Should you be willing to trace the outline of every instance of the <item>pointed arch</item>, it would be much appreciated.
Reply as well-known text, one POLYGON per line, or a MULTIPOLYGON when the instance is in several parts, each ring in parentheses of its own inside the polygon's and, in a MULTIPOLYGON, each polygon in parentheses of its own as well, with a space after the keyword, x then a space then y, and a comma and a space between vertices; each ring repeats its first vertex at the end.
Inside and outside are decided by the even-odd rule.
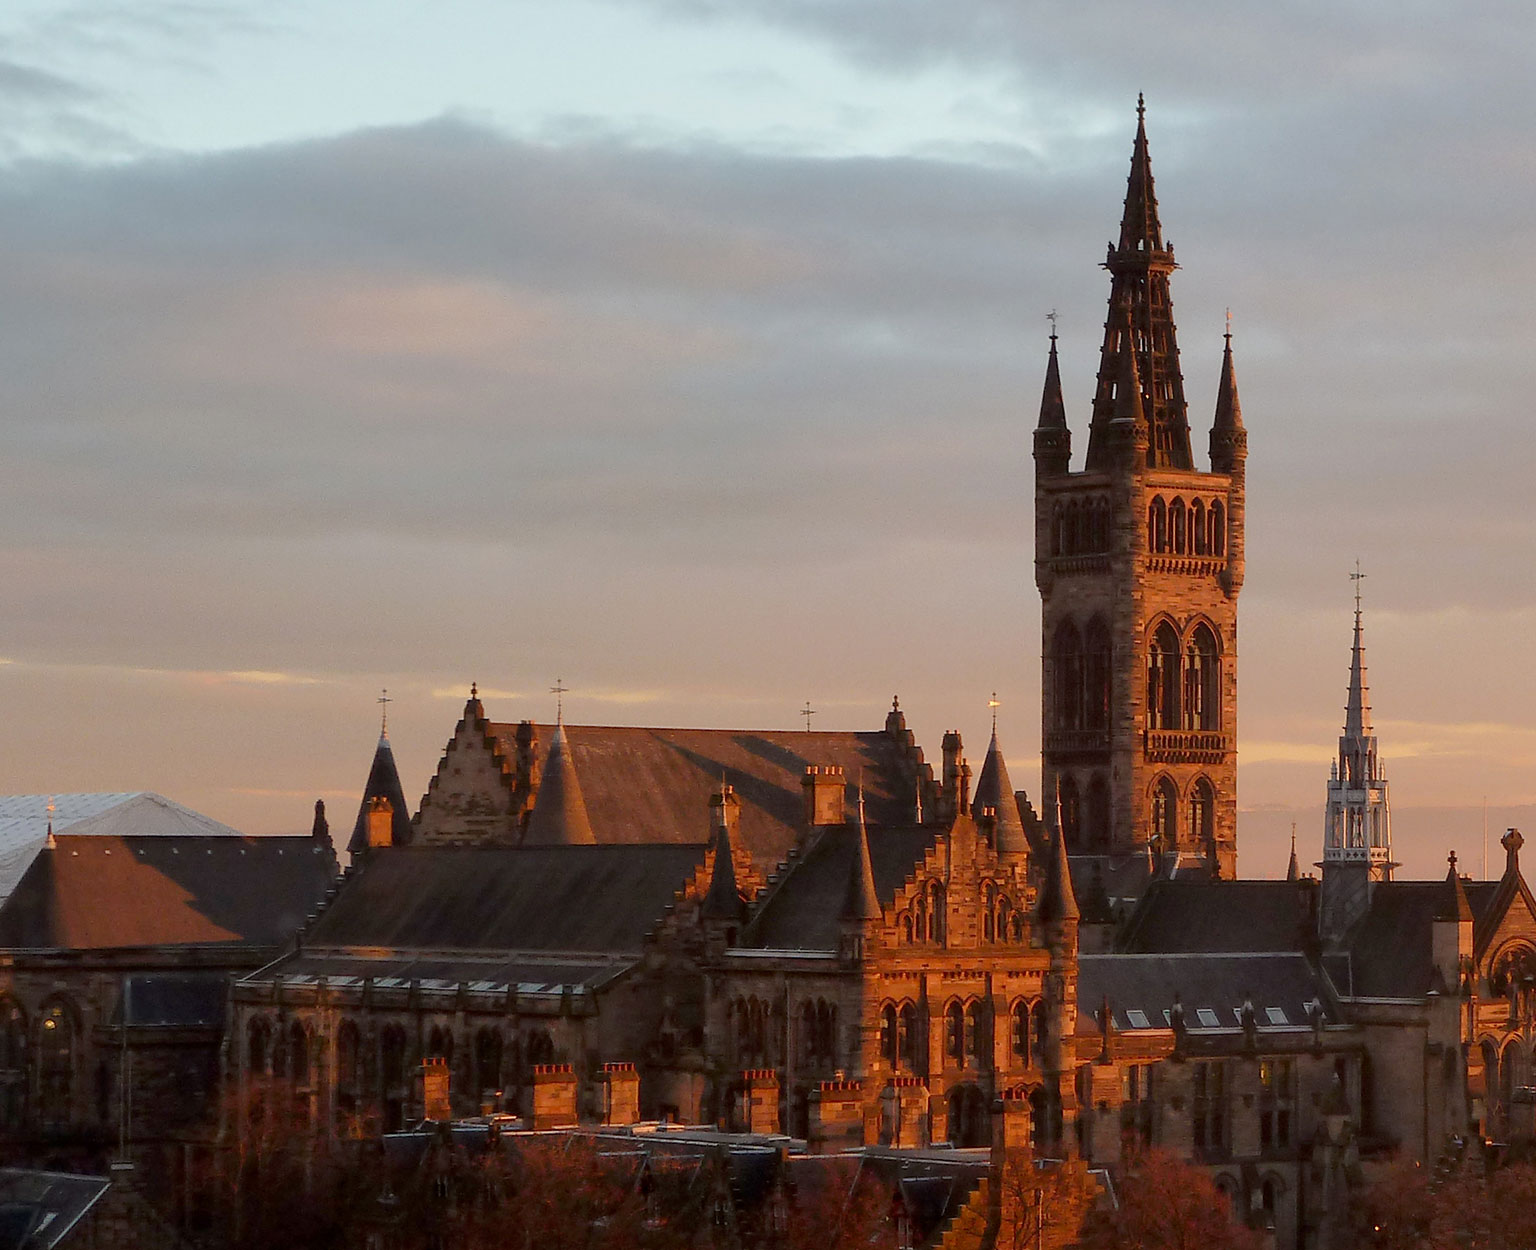
POLYGON ((1184 686, 1184 728, 1206 731, 1218 731, 1221 727, 1221 666, 1220 645, 1216 634, 1206 622, 1200 621, 1190 634, 1185 657, 1184 686))
POLYGON ((1083 649, 1083 726, 1092 730, 1106 730, 1110 722, 1112 680, 1112 648, 1109 630, 1103 618, 1096 615, 1087 626, 1083 649))
POLYGON ((1081 829, 1081 805, 1079 788, 1075 778, 1071 773, 1058 774, 1057 782, 1060 799, 1061 824, 1063 836, 1069 848, 1076 848, 1080 845, 1081 829))
POLYGON ((1162 853, 1172 852, 1178 848, 1178 815, 1179 799, 1177 787, 1171 777, 1165 774, 1158 777, 1153 783, 1151 791, 1151 835, 1158 843, 1158 850, 1162 853))
POLYGON ((1110 844, 1110 799, 1107 781, 1103 773, 1095 772, 1090 779, 1086 796, 1084 826, 1085 844, 1090 851, 1106 851, 1110 844))
POLYGON ((1189 520, 1190 547, 1193 554, 1206 555, 1209 545, 1209 537, 1205 505, 1201 499, 1197 498, 1191 502, 1189 520))
POLYGON ((1181 663, 1179 638, 1171 622, 1163 620, 1154 629, 1148 649, 1147 708, 1148 727, 1157 730, 1177 729, 1180 723, 1180 673, 1181 663))
POLYGON ((1209 543, 1210 553, 1214 556, 1224 556, 1226 552, 1226 535, 1225 508, 1221 500, 1214 500, 1210 506, 1209 519, 1210 539, 1209 543))
POLYGON ((1068 619, 1058 625, 1053 637, 1052 655, 1053 710, 1055 727, 1064 730, 1076 730, 1082 726, 1083 712, 1083 658, 1081 638, 1074 623, 1068 619))
POLYGON ((1206 849, 1213 847, 1215 837, 1215 793, 1213 785, 1204 775, 1196 779, 1190 790, 1190 807, 1189 836, 1197 848, 1206 849))
POLYGON ((1162 496, 1158 495, 1153 498, 1148 510, 1148 547, 1152 553, 1162 553, 1168 551, 1168 515, 1167 506, 1162 496))
POLYGON ((1175 497, 1168 508, 1169 547, 1175 554, 1184 554, 1186 550, 1186 507, 1182 498, 1175 497))

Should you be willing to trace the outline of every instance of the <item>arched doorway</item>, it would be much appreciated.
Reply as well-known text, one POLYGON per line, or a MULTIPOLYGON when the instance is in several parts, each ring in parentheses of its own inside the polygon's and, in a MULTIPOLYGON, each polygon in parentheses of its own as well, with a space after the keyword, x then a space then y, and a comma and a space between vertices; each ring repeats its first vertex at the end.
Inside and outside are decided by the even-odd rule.
POLYGON ((975 1083, 964 1083, 951 1089, 948 1099, 948 1141, 960 1148, 985 1146, 990 1143, 990 1121, 987 1101, 980 1088, 975 1083))

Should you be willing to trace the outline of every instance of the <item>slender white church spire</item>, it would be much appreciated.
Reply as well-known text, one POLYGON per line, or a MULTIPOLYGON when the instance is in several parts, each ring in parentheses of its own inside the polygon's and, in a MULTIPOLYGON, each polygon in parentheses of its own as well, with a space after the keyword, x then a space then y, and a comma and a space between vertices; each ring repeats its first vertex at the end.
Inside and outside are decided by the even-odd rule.
POLYGON ((1372 724, 1363 640, 1361 586, 1364 576, 1357 564, 1351 578, 1355 585, 1354 630, 1343 732, 1338 741, 1338 756, 1329 773, 1324 832, 1322 923, 1325 937, 1341 938, 1367 908, 1372 884, 1391 880, 1396 865, 1392 859, 1388 784, 1383 773, 1372 724))

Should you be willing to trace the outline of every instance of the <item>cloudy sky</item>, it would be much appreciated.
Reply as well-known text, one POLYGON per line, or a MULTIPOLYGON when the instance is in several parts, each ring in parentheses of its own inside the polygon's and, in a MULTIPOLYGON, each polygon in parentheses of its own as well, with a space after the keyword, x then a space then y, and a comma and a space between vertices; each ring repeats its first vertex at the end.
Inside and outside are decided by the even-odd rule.
POLYGON ((348 824, 372 749, 381 686, 408 793, 421 793, 473 679, 495 718, 549 717, 558 675, 574 721, 790 728, 808 700, 819 728, 875 728, 896 692, 930 755, 953 727, 981 754, 993 689, 1016 784, 1038 786, 1039 611, 1032 578, 1030 447, 1050 309, 1059 309, 1064 381, 1080 454, 1108 280, 1097 265, 1118 220, 1138 91, 1144 91, 1164 226, 1182 261, 1173 289, 1197 448, 1211 419, 1225 308, 1231 307, 1250 458, 1248 576, 1242 599, 1241 795, 1245 873, 1278 872, 1292 819, 1311 848, 1344 697, 1353 560, 1364 565, 1373 699, 1408 868, 1431 873, 1451 844, 1475 865, 1486 797, 1494 832, 1536 800, 1536 520, 1531 395, 1536 389, 1536 119, 1525 60, 1536 18, 1523 4, 1401 6, 1388 24, 1377 5, 1035 4, 1009 0, 509 0, 7 2, 0 30, 0 791, 155 789, 254 833, 303 828, 316 795, 348 824))

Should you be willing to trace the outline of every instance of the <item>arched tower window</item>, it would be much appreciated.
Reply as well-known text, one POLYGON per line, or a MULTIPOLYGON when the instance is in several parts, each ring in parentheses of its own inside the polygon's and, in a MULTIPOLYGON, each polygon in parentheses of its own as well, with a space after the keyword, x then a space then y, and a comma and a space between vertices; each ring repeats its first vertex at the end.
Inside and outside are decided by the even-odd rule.
POLYGON ((1058 775, 1062 832, 1068 846, 1074 848, 1078 846, 1081 833, 1081 809, 1079 789, 1075 779, 1071 774, 1058 775))
POLYGON ((1202 777, 1196 780, 1191 792, 1190 805, 1190 837, 1201 850, 1212 846, 1215 836, 1214 821, 1215 801, 1214 790, 1208 779, 1202 777))
POLYGON ((1155 730, 1174 729, 1179 726, 1180 649, 1178 638, 1171 625, 1165 621, 1157 629, 1152 639, 1148 654, 1147 714, 1150 728, 1155 730))
POLYGON ((1175 498, 1169 506, 1168 513, 1169 536, 1171 549, 1176 553, 1183 554, 1186 550, 1186 508, 1182 499, 1175 498))
POLYGON ((338 1109, 345 1113, 354 1112, 357 1108, 361 1082, 360 1061, 360 1035, 356 1024, 350 1020, 345 1020, 338 1026, 336 1045, 336 1084, 338 1109))
POLYGON ((1148 520, 1148 539, 1149 549, 1154 553, 1166 552, 1168 548, 1167 506, 1161 496, 1155 496, 1149 507, 1148 520))
POLYGON ((943 942, 945 925, 945 894, 943 886, 937 881, 930 883, 928 894, 927 939, 934 942, 943 942))
POLYGON ((1056 729, 1073 730, 1081 727, 1083 718, 1082 693, 1083 660, 1081 639, 1075 626, 1071 621, 1063 621, 1055 632, 1053 649, 1054 718, 1056 729))
POLYGON ((1164 853, 1173 851, 1178 847, 1177 826, 1178 794, 1173 780, 1166 775, 1159 778, 1152 790, 1151 813, 1152 835, 1159 843, 1158 849, 1164 853))
POLYGON ((1210 731, 1221 729, 1220 657, 1215 636, 1206 624, 1201 623, 1195 629, 1187 649, 1185 669, 1185 700, 1184 715, 1186 728, 1210 731))
POLYGON ((895 1005, 887 1003, 881 1009, 881 1021, 880 1044, 882 1058, 889 1068, 895 1069, 898 1062, 898 1019, 895 1005))
POLYGON ((1084 647, 1083 674, 1083 726, 1092 730, 1103 730, 1109 727, 1112 677, 1111 666, 1111 645, 1109 632, 1102 618, 1095 618, 1088 624, 1084 647))
POLYGON ((959 1002, 951 1002, 945 1009, 945 1053, 956 1064, 962 1063, 964 1056, 964 1012, 959 1002))
POLYGON ((1106 780, 1102 773, 1096 773, 1090 780, 1087 791, 1085 810, 1085 830, 1086 844, 1089 849, 1102 851, 1108 849, 1110 838, 1109 794, 1106 780))
POLYGON ((1013 1004, 1010 1014, 1010 1040, 1012 1053, 1020 1067, 1029 1067, 1031 1059, 1031 1030, 1028 1004, 1023 1000, 1018 1000, 1013 1004))
POLYGON ((1209 514, 1210 544, 1210 554, 1217 556, 1224 556, 1226 548, 1226 536, 1225 509, 1220 500, 1212 501, 1209 514))
POLYGON ((1197 555, 1207 554, 1209 543, 1206 511, 1203 501, 1197 498, 1190 504, 1189 528, 1192 552, 1197 555))
POLYGON ((918 1018, 915 1006, 909 1002, 902 1004, 898 1012, 897 1027, 897 1040, 898 1058, 901 1066, 910 1071, 915 1068, 919 1031, 918 1018))
POLYGON ((1052 509, 1051 530, 1051 550, 1053 555, 1060 556, 1065 554, 1064 516, 1064 505, 1058 501, 1052 509))

